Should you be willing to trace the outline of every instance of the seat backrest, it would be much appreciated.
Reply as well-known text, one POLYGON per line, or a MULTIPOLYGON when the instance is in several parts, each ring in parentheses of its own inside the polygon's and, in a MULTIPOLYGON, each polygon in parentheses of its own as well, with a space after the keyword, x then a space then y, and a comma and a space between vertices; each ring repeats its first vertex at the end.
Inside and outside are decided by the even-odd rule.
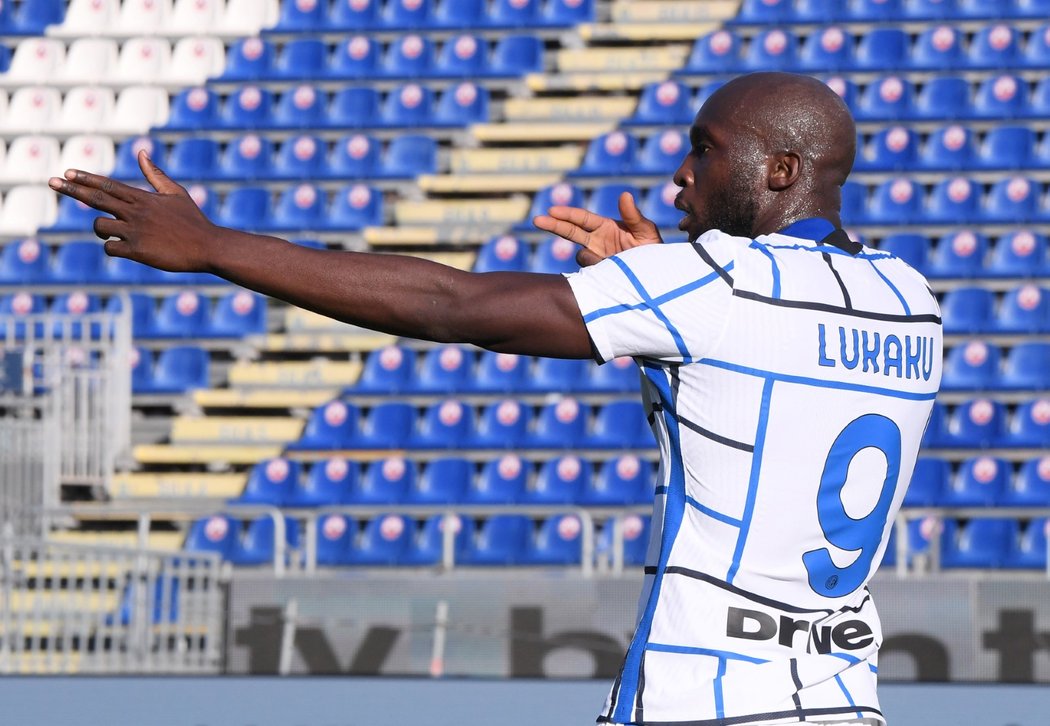
POLYGON ((264 88, 252 85, 242 87, 226 99, 220 117, 221 124, 228 128, 264 128, 270 125, 274 102, 272 93, 264 88))
POLYGON ((192 180, 208 179, 217 175, 217 171, 219 155, 219 143, 210 137, 183 137, 174 143, 168 158, 168 167, 167 172, 174 178, 192 180))
POLYGON ((468 491, 465 500, 472 503, 508 504, 520 501, 524 495, 530 469, 517 454, 509 453, 497 459, 490 460, 483 465, 480 475, 468 491))
POLYGON ((171 12, 167 19, 166 24, 174 34, 206 34, 214 31, 219 26, 225 9, 223 0, 174 0, 171 12))
POLYGON ((1046 274, 1050 263, 1048 259, 1048 250, 1050 246, 1046 237, 1026 229, 1018 229, 1000 237, 994 247, 988 267, 989 274, 1022 277, 1046 274))
POLYGON ((105 34, 112 27, 118 16, 120 8, 120 0, 71 0, 62 22, 53 30, 64 36, 76 36, 80 37, 105 34))
POLYGON ((410 83, 391 90, 384 101, 381 113, 381 119, 384 124, 392 127, 428 125, 432 120, 433 90, 415 83, 410 83))
POLYGON ((381 19, 383 25, 390 28, 407 29, 414 29, 427 28, 430 24, 431 0, 388 0, 385 4, 381 19))
POLYGON ((876 27, 862 34, 853 60, 853 66, 858 69, 891 71, 903 69, 907 64, 907 57, 910 51, 911 44, 907 33, 898 28, 888 27, 876 27))
POLYGON ((156 383, 178 382, 180 389, 185 390, 191 388, 207 388, 210 384, 209 375, 210 361, 207 351, 195 346, 175 346, 162 350, 158 357, 154 377, 156 383))
POLYGON ((937 129, 929 136, 918 158, 918 163, 921 167, 929 169, 943 169, 954 170, 968 168, 976 154, 974 135, 969 127, 956 124, 951 124, 937 129))
POLYGON ((103 247, 98 241, 71 241, 59 246, 53 256, 49 276, 52 281, 60 283, 94 283, 100 281, 105 257, 103 247))
POLYGON ((225 198, 217 216, 217 221, 222 225, 249 230, 269 227, 271 194, 267 189, 262 187, 241 186, 230 191, 225 198))
POLYGON ((392 77, 417 78, 429 75, 433 70, 435 63, 435 53, 433 43, 426 37, 416 34, 407 34, 390 44, 382 60, 381 71, 386 75, 392 77))
POLYGON ((987 448, 999 442, 1005 429, 1005 409, 1002 403, 983 398, 965 402, 957 406, 949 419, 948 432, 953 441, 964 447, 970 446, 987 448))
POLYGON ((59 159, 59 167, 63 169, 74 168, 84 170, 96 174, 109 175, 113 170, 115 162, 115 151, 112 139, 108 136, 84 134, 68 138, 63 145, 61 155, 59 159))
POLYGON ((501 514, 488 517, 483 523, 473 546, 468 552, 464 561, 469 564, 517 564, 524 559, 527 545, 532 535, 533 527, 531 520, 527 516, 516 514, 501 514))
POLYGON ((405 177, 414 177, 420 174, 436 173, 438 161, 438 143, 431 135, 397 135, 391 140, 382 156, 381 175, 388 178, 405 177))
POLYGON ((66 167, 59 166, 60 151, 58 141, 53 136, 35 135, 18 136, 12 141, 4 159, 0 178, 6 181, 21 182, 42 182, 66 167))
POLYGON ((379 190, 364 184, 351 184, 336 190, 334 194, 332 208, 329 217, 329 226, 337 229, 356 230, 369 226, 382 225, 384 216, 382 195, 379 190))
POLYGON ((312 84, 302 84, 293 88, 285 90, 280 97, 274 109, 270 125, 281 128, 312 128, 327 125, 327 95, 312 84))
POLYGON ((908 223, 917 219, 921 211, 923 201, 921 188, 909 178, 901 177, 883 182, 876 188, 867 208, 867 217, 875 223, 908 223))
POLYGON ((998 181, 992 186, 985 203, 983 211, 985 220, 1012 223, 1034 221, 1042 189, 1042 185, 1029 178, 1021 176, 1012 176, 998 181))
POLYGON ((329 62, 329 75, 338 78, 359 78, 371 76, 379 67, 381 52, 379 43, 370 37, 363 35, 358 35, 336 45, 329 62))
POLYGON ((115 40, 101 38, 79 38, 70 44, 64 61, 53 78, 69 82, 97 84, 111 75, 118 63, 118 48, 115 40))
POLYGON ((417 465, 398 456, 372 462, 367 468, 359 486, 352 494, 352 503, 393 504, 404 502, 417 477, 417 465))
POLYGON ((475 76, 481 73, 486 64, 488 52, 488 46, 485 40, 479 36, 471 34, 464 34, 449 38, 445 41, 437 55, 435 70, 439 75, 462 76, 475 76))
POLYGON ((473 409, 462 401, 451 399, 433 404, 427 408, 416 433, 412 438, 412 446, 419 448, 431 448, 435 449, 460 448, 465 444, 474 431, 474 416, 473 409))
POLYGON ((535 539, 526 553, 526 558, 529 563, 566 565, 579 563, 581 558, 583 534, 581 519, 576 514, 562 514, 549 517, 541 523, 535 539))
POLYGON ((416 356, 412 349, 395 346, 389 346, 369 353, 356 388, 361 391, 396 393, 406 390, 414 385, 416 356))
POLYGON ((408 501, 423 504, 454 504, 462 501, 471 485, 474 474, 473 465, 464 458, 454 457, 447 457, 432 460, 427 464, 422 473, 408 493, 408 501))
POLYGON ((27 236, 35 234, 39 229, 52 225, 55 221, 58 213, 57 204, 54 193, 46 187, 34 186, 15 186, 8 191, 0 208, 0 233, 16 236, 27 236))
POLYGON ((335 0, 330 7, 326 24, 329 29, 345 31, 350 30, 368 29, 378 25, 380 12, 382 4, 381 0, 335 0))
MULTIPOLYGON (((475 260, 473 271, 478 272, 507 271, 523 271, 526 267, 529 247, 510 234, 491 238, 482 245, 475 260)), ((481 361, 483 366, 490 353, 482 353, 481 361)))
POLYGON ((65 46, 60 40, 44 38, 27 38, 19 42, 11 59, 10 65, 5 75, 8 80, 23 83, 44 83, 53 78, 55 73, 64 63, 66 52, 65 46))
POLYGON ((272 167, 270 171, 270 176, 275 178, 312 180, 321 177, 325 162, 325 145, 321 138, 311 135, 298 135, 285 139, 277 153, 272 167))
POLYGON ((533 485, 527 489, 526 498, 528 502, 551 504, 567 504, 574 503, 581 498, 593 475, 592 463, 575 455, 567 455, 544 462, 533 485))
POLYGON ((457 392, 465 389, 473 371, 474 355, 460 345, 445 345, 429 350, 424 357, 416 382, 417 390, 429 392, 457 392))
POLYGON ((210 552, 215 552, 221 555, 224 559, 229 557, 240 538, 242 527, 240 520, 223 515, 215 515, 195 520, 191 525, 182 548, 187 551, 210 552))
POLYGON ((279 31, 292 31, 319 30, 325 27, 327 4, 318 0, 282 0, 279 19, 275 29, 279 31))
POLYGON ((534 195, 529 217, 547 214, 549 208, 553 206, 582 206, 584 201, 583 190, 569 183, 560 182, 542 188, 534 195))
POLYGON ((681 189, 672 181, 651 186, 645 193, 640 209, 643 215, 650 219, 659 227, 675 228, 684 214, 673 205, 681 189))
POLYGON ((859 119, 898 119, 907 118, 911 112, 913 88, 911 84, 899 76, 887 76, 872 81, 864 90, 857 105, 856 112, 859 119))
POLYGON ((301 466, 298 461, 281 458, 271 458, 259 462, 252 467, 243 491, 237 501, 241 503, 270 504, 276 506, 283 506, 291 495, 301 475, 301 466))
POLYGON ((342 514, 329 514, 320 518, 317 528, 316 543, 316 564, 329 566, 349 564, 351 547, 357 535, 359 526, 356 521, 342 514))
POLYGON ((707 34, 699 38, 694 42, 686 66, 686 71, 702 73, 717 71, 729 71, 740 66, 743 43, 739 35, 729 30, 721 29, 707 34))
POLYGON ((530 271, 549 274, 558 274, 575 272, 580 268, 576 261, 577 245, 563 238, 552 236, 546 238, 537 245, 530 262, 530 271))
POLYGON ((448 126, 462 126, 474 123, 481 123, 489 120, 489 92, 487 88, 477 85, 470 81, 463 81, 456 85, 446 89, 441 95, 436 106, 434 116, 434 122, 439 125, 448 126))
POLYGON ((162 126, 168 122, 170 109, 169 98, 165 89, 149 86, 130 86, 123 89, 118 96, 111 121, 108 125, 110 131, 118 130, 122 133, 135 134, 143 134, 155 127, 162 126))
POLYGON ((326 168, 328 176, 356 179, 370 178, 378 174, 380 162, 381 144, 376 137, 358 133, 339 138, 334 144, 332 152, 328 158, 326 168))
POLYGON ((943 389, 987 390, 996 387, 1001 357, 999 348, 978 340, 955 346, 946 357, 942 382, 943 389))
POLYGON ((155 328, 158 333, 166 336, 185 337, 197 336, 203 332, 208 310, 207 302, 197 293, 189 290, 168 295, 163 300, 155 320, 155 328))
POLYGON ((188 89, 179 93, 172 102, 168 126, 180 129, 196 129, 210 127, 216 124, 218 116, 218 97, 210 90, 202 87, 188 89))
POLYGON ((591 480, 591 485, 584 493, 583 502, 595 504, 615 504, 626 505, 644 502, 652 486, 653 472, 652 465, 631 454, 625 454, 609 460, 602 464, 598 474, 591 480))
POLYGON ((1037 390, 1045 389, 1050 386, 1050 343, 1034 341, 1016 343, 1007 355, 1003 371, 1003 384, 1011 388, 1037 390))
POLYGON ((915 116, 925 119, 952 119, 969 116, 971 103, 972 90, 970 84, 964 77, 938 75, 925 83, 915 100, 913 110, 915 116))
POLYGON ((276 75, 283 78, 306 79, 313 79, 321 77, 324 73, 328 63, 328 49, 322 40, 314 38, 298 38, 287 41, 277 58, 274 68, 276 75))
POLYGON ((483 411, 472 443, 479 448, 515 448, 520 446, 525 439, 528 422, 528 413, 519 401, 511 399, 490 403, 483 411))
POLYGON ((918 134, 914 130, 897 125, 882 130, 875 134, 867 150, 866 158, 869 168, 883 170, 896 170, 909 169, 914 165, 919 144, 918 134))
POLYGON ((799 53, 798 63, 801 68, 826 72, 852 68, 854 61, 854 37, 839 26, 830 26, 814 32, 806 38, 799 53))
POLYGON ((1050 291, 1034 284, 1026 284, 1010 290, 1003 296, 996 320, 996 328, 1003 332, 1026 333, 1040 333, 1050 331, 1050 291))
MULTIPOLYGON (((544 45, 541 39, 532 35, 507 35, 498 40, 492 50, 491 59, 489 64, 490 70, 493 74, 519 76, 529 72, 540 72, 544 70, 544 45)), ((559 4, 559 0, 549 0, 547 8, 559 4)))
POLYGON ((117 18, 116 29, 122 35, 153 35, 158 33, 164 26, 171 11, 171 0, 122 0, 119 14, 117 18))
POLYGON ((342 504, 350 499, 352 491, 357 488, 360 475, 358 463, 337 456, 324 460, 316 461, 310 468, 301 488, 293 493, 288 504, 301 506, 342 504))
POLYGON ((208 320, 207 331, 209 335, 220 337, 242 337, 246 335, 265 333, 267 328, 267 309, 266 298, 250 291, 241 289, 226 294, 218 299, 208 320))
POLYGON ((921 507, 936 506, 940 500, 943 491, 947 488, 951 472, 951 465, 944 459, 928 457, 920 457, 916 462, 910 482, 903 503, 905 507, 921 507))
POLYGON ((773 28, 761 32, 752 38, 743 56, 742 67, 749 70, 787 70, 797 67, 798 38, 792 31, 779 28, 773 28))
POLYGON ((4 118, 0 119, 0 124, 5 128, 27 133, 34 133, 50 130, 57 120, 61 109, 61 97, 58 89, 46 87, 22 87, 13 92, 4 118))
POLYGON ((628 173, 634 162, 634 158, 638 144, 637 139, 631 134, 617 130, 599 136, 590 142, 580 169, 580 174, 611 175, 620 175, 628 173))
POLYGON ((958 68, 964 64, 962 41, 962 35, 956 27, 946 24, 942 24, 927 29, 921 32, 912 46, 909 62, 911 67, 926 69, 942 69, 946 70, 958 68))
POLYGON ((672 173, 679 166, 688 148, 688 138, 682 130, 668 128, 657 132, 649 136, 642 145, 632 171, 645 174, 672 173))
POLYGON ((276 52, 273 44, 268 40, 255 37, 249 37, 237 41, 229 46, 226 55, 226 61, 223 75, 223 79, 254 80, 264 78, 272 74, 276 52))
POLYGON ((929 239, 922 235, 909 233, 899 233, 886 236, 879 242, 878 247, 880 251, 889 253, 905 261, 908 265, 921 272, 925 272, 931 244, 929 239))
POLYGON ((995 296, 990 290, 980 287, 958 287, 946 292, 940 304, 943 324, 946 333, 968 333, 983 332, 991 328, 995 296))
POLYGON ((273 219, 274 226, 279 229, 314 229, 320 225, 325 211, 326 195, 320 187, 309 183, 301 183, 287 189, 281 193, 274 210, 273 219))
POLYGON ((194 35, 176 41, 172 53, 172 59, 169 68, 172 79, 187 84, 202 84, 208 79, 221 76, 225 67, 225 48, 219 37, 194 35))
POLYGON ((8 243, 0 249, 0 283, 7 284, 31 284, 43 281, 47 272, 49 259, 48 248, 35 239, 32 238, 8 243))
POLYGON ((981 117, 1002 118, 1016 118, 1024 116, 1027 112, 1028 85, 1020 76, 1009 74, 1004 74, 988 78, 979 85, 974 101, 973 108, 974 114, 981 117))
POLYGON ((1020 33, 1011 25, 1004 23, 996 23, 982 28, 975 34, 969 45, 967 56, 968 65, 973 68, 1003 68, 1012 67, 1016 64, 1020 54, 1020 33))
POLYGON ((550 403, 541 408, 536 422, 532 437, 535 446, 540 447, 566 448, 575 446, 583 441, 589 412, 589 408, 570 397, 566 397, 556 402, 550 403))
POLYGON ((663 125, 691 123, 694 113, 693 106, 690 102, 690 92, 683 84, 669 80, 661 82, 648 84, 643 87, 639 102, 631 121, 638 123, 663 125))
POLYGON ((254 133, 250 133, 230 140, 221 156, 216 171, 222 178, 234 178, 240 180, 255 180, 270 176, 273 162, 273 142, 269 139, 254 133))
MULTIPOLYGON (((939 277, 962 277, 969 278, 981 275, 984 268, 983 263, 990 245, 986 236, 967 229, 955 232, 945 236, 940 239, 927 267, 929 275, 939 277)), ((950 214, 952 210, 946 203, 943 215, 931 215, 931 218, 946 221, 952 221, 950 214)))

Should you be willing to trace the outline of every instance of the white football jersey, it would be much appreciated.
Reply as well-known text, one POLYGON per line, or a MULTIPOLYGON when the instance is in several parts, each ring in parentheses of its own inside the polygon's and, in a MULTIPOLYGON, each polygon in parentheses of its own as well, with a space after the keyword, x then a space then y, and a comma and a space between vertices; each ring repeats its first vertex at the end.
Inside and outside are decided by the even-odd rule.
POLYGON ((909 482, 941 378, 942 340, 938 305, 924 278, 897 257, 853 243, 825 219, 808 219, 755 241, 710 231, 693 243, 642 246, 567 276, 600 360, 632 355, 643 372, 643 396, 661 453, 661 470, 636 631, 599 723, 707 725, 882 720, 876 695, 877 651, 882 639, 879 620, 866 585, 880 564, 893 521, 909 482))

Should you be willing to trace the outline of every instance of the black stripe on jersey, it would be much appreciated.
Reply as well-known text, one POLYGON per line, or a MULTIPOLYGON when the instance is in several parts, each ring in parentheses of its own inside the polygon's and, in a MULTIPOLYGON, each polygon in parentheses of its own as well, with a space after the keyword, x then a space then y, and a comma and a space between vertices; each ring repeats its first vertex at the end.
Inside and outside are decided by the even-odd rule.
POLYGON ((732 288, 735 284, 732 276, 722 267, 718 265, 702 245, 695 243, 691 243, 692 247, 706 264, 709 266, 732 288))
MULTIPOLYGON (((687 721, 650 721, 646 722, 636 721, 628 722, 633 726, 730 726, 752 724, 780 719, 803 716, 821 716, 863 712, 867 714, 875 714, 883 718, 882 712, 875 707, 855 706, 831 707, 761 713, 730 717, 687 721)), ((614 723, 609 719, 600 715, 597 720, 600 723, 614 723)))
MULTIPOLYGON (((747 591, 705 573, 679 566, 667 566, 665 574, 679 575, 699 580, 757 603, 761 604, 787 612, 806 613, 824 613, 828 615, 833 615, 836 611, 828 609, 807 609, 785 603, 747 591)), ((656 568, 652 566, 646 566, 643 574, 656 574, 656 568)))
POLYGON ((799 692, 803 687, 798 673, 797 664, 797 659, 793 658, 789 660, 790 672, 796 691, 791 695, 800 721, 806 720, 802 707, 799 692))
POLYGON ((853 310, 852 302, 847 289, 839 273, 835 268, 832 262, 831 257, 828 253, 822 251, 821 256, 831 271, 835 278, 842 294, 844 302, 844 306, 849 310, 853 310))
POLYGON ((891 322, 912 323, 920 323, 929 322, 941 324, 941 318, 933 314, 892 314, 878 313, 847 308, 828 304, 793 300, 780 299, 764 296, 754 292, 735 289, 733 295, 745 299, 771 305, 833 313, 855 317, 891 322))
POLYGON ((639 666, 639 672, 637 689, 635 698, 636 698, 635 718, 640 722, 644 722, 644 709, 643 696, 645 684, 645 660, 646 650, 643 648, 639 666))
POLYGON ((681 416, 677 416, 677 420, 687 428, 715 442, 740 450, 753 453, 754 449, 753 445, 733 440, 712 432, 681 416))

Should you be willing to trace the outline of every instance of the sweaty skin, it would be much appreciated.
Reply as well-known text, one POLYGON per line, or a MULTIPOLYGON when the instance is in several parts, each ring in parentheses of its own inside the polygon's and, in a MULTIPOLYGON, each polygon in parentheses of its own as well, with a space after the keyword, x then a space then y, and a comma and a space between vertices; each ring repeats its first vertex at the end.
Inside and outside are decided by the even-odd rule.
MULTIPOLYGON (((521 273, 471 273, 412 257, 309 249, 274 237, 251 234, 217 226, 205 217, 186 192, 140 151, 138 159, 143 175, 156 191, 139 190, 106 177, 72 169, 49 181, 51 188, 114 217, 97 217, 93 227, 109 255, 128 258, 163 270, 211 272, 240 285, 342 321, 396 335, 442 342, 463 342, 502 352, 568 358, 592 358, 590 341, 568 282, 560 275, 521 273)), ((846 106, 825 84, 812 78, 782 73, 758 73, 731 80, 707 100, 690 129, 691 147, 673 178, 682 189, 674 204, 686 214, 680 225, 692 241, 712 227, 734 235, 753 236, 774 232, 801 218, 820 216, 839 224, 840 190, 851 167, 855 150, 855 127, 846 106)), ((537 227, 579 244, 581 264, 591 264, 631 247, 662 242, 656 226, 641 215, 630 193, 619 199, 622 220, 612 220, 578 208, 554 207, 533 221, 537 227)))

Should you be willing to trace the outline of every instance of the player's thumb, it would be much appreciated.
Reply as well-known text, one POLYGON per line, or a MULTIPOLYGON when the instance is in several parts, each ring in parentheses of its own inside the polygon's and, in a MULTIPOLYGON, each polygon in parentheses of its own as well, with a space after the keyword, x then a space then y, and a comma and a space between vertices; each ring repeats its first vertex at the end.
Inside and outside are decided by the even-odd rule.
POLYGON ((154 163, 145 150, 141 150, 138 155, 138 162, 141 170, 145 178, 157 192, 164 193, 175 193, 181 191, 182 187, 172 180, 154 163))
POLYGON ((620 196, 618 203, 621 219, 629 231, 636 236, 642 234, 652 234, 652 223, 643 216, 638 208, 632 193, 624 191, 620 196))
POLYGON ((132 255, 131 245, 127 240, 115 238, 111 238, 104 243, 104 250, 106 254, 112 257, 130 258, 132 255))

